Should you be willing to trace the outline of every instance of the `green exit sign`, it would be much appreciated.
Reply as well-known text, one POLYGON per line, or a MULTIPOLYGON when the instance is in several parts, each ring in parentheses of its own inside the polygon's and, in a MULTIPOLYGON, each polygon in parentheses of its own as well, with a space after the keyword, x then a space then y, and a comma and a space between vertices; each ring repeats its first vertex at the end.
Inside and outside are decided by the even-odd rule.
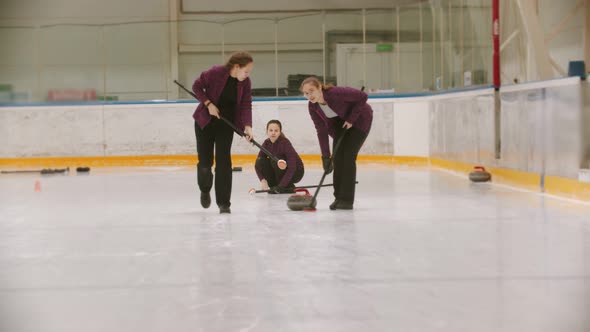
POLYGON ((376 51, 379 52, 389 52, 393 51, 393 44, 391 43, 378 43, 380 44, 376 44, 376 51))

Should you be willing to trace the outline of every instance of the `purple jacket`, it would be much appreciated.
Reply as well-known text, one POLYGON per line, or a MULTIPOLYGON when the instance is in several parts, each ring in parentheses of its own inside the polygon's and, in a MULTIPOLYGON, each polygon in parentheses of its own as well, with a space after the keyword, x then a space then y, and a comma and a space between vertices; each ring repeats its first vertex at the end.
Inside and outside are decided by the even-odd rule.
MULTIPOLYGON (((356 128, 368 135, 371 127, 373 116, 373 111, 370 105, 367 103, 368 95, 360 90, 348 87, 334 87, 323 91, 323 97, 327 104, 341 119, 350 123, 356 128)), ((334 125, 334 121, 326 117, 318 103, 314 103, 308 102, 309 112, 315 126, 321 150, 322 156, 330 156, 330 151, 328 135, 334 138, 335 132, 334 125)))
MULTIPOLYGON (((262 146, 269 150, 274 155, 278 158, 287 161, 287 169, 278 186, 284 187, 288 186, 297 169, 304 168, 303 163, 300 157, 293 147, 291 143, 287 138, 280 137, 272 144, 269 138, 263 142, 262 146)), ((265 178, 260 168, 256 168, 256 172, 260 181, 265 178)), ((263 151, 259 151, 258 158, 265 157, 266 155, 263 151)))
MULTIPOLYGON (((195 80, 192 89, 200 102, 193 115, 194 120, 197 122, 200 128, 204 128, 211 120, 211 116, 204 104, 205 100, 210 100, 213 104, 217 105, 230 73, 226 66, 215 66, 203 72, 202 72, 199 78, 195 80)), ((238 129, 244 130, 245 126, 252 126, 252 109, 251 82, 249 78, 243 81, 238 81, 237 90, 237 102, 234 123, 238 129)))

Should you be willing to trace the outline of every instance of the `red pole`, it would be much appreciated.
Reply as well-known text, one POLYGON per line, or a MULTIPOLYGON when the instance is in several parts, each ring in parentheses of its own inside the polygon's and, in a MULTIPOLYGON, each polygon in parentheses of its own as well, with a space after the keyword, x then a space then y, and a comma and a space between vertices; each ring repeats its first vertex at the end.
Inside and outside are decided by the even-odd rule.
POLYGON ((499 89, 501 84, 500 75, 500 39, 499 35, 500 31, 499 22, 499 0, 492 0, 492 10, 493 20, 492 24, 493 44, 493 81, 494 87, 497 91, 499 89))

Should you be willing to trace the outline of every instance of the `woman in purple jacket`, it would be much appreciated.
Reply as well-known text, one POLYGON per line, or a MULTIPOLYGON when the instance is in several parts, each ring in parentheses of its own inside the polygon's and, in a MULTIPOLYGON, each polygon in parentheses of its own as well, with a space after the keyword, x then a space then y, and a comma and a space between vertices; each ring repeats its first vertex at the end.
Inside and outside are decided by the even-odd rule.
POLYGON ((342 209, 353 209, 355 194, 356 170, 356 160, 359 152, 370 130, 373 117, 373 110, 367 103, 368 95, 360 90, 347 87, 335 87, 331 85, 324 85, 315 77, 308 77, 301 83, 301 91, 309 101, 308 108, 316 129, 321 151, 324 171, 329 174, 333 170, 334 193, 335 199, 330 206, 331 210, 342 209), (345 135, 330 164, 330 151, 328 135, 332 137, 334 144, 344 133, 345 135))
POLYGON ((294 193, 295 184, 301 180, 304 174, 304 166, 300 157, 282 131, 282 125, 280 121, 276 120, 271 120, 266 124, 266 129, 268 138, 263 142, 263 146, 271 152, 278 158, 286 161, 288 166, 286 170, 281 170, 276 162, 270 159, 264 152, 260 151, 255 164, 255 169, 263 190, 271 189, 268 194, 294 193))
POLYGON ((219 118, 222 116, 244 131, 248 140, 252 139, 251 83, 249 77, 253 67, 253 58, 248 52, 237 52, 232 55, 224 66, 215 66, 201 73, 200 77, 195 80, 192 89, 200 102, 194 114, 198 161, 198 183, 201 193, 201 205, 207 209, 211 203, 210 191, 213 183, 213 174, 211 170, 213 163, 213 157, 215 154, 215 187, 216 201, 221 213, 231 213, 230 206, 232 179, 231 149, 234 130, 219 118))

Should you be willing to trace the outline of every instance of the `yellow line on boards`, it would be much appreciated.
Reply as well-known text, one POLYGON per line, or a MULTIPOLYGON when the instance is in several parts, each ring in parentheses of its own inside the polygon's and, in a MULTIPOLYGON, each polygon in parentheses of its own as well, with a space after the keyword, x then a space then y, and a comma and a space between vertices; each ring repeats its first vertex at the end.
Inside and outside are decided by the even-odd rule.
MULTIPOLYGON (((0 159, 0 167, 13 169, 36 168, 94 167, 160 166, 197 166, 197 155, 153 155, 151 156, 94 156, 82 157, 78 156, 66 157, 1 158, 0 159)), ((492 175, 492 182, 513 185, 535 191, 541 191, 558 196, 577 199, 586 201, 590 201, 590 184, 571 179, 553 176, 545 176, 542 182, 540 174, 496 167, 485 167, 492 175)), ((466 174, 466 179, 469 172, 473 171, 475 164, 426 157, 408 156, 359 155, 358 159, 359 163, 379 163, 388 165, 428 166, 445 169, 466 174)), ((241 166, 247 169, 253 168, 257 155, 232 155, 232 166, 241 166)), ((321 159, 319 155, 300 155, 305 164, 317 166, 321 165, 321 159)))

